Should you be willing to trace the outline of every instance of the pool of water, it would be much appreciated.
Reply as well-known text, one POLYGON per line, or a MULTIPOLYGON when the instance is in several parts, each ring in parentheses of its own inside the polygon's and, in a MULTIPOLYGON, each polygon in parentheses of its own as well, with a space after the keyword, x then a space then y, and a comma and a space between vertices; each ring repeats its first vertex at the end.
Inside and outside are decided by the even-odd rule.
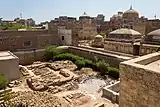
POLYGON ((102 93, 100 89, 105 86, 106 86, 105 80, 98 78, 93 78, 89 79, 82 81, 78 84, 79 88, 79 90, 87 94, 90 94, 96 96, 94 97, 99 97, 103 94, 102 93))

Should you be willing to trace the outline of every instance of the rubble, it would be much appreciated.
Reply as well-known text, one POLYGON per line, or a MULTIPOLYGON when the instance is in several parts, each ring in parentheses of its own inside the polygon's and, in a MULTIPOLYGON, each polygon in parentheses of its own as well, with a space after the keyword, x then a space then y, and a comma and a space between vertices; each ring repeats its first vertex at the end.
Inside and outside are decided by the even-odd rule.
MULTIPOLYGON (((95 75, 99 74, 92 69, 90 68, 82 68, 81 70, 77 70, 77 66, 70 61, 66 60, 68 61, 59 61, 51 62, 53 61, 47 62, 36 62, 32 65, 24 66, 20 68, 22 75, 20 79, 15 81, 13 81, 9 84, 9 88, 10 87, 16 88, 13 90, 17 90, 17 87, 19 87, 18 90, 19 92, 12 94, 16 96, 16 97, 10 100, 11 104, 15 103, 19 103, 21 106, 21 103, 25 105, 37 107, 72 107, 71 105, 75 105, 73 107, 78 107, 88 102, 90 99, 89 97, 81 93, 80 93, 65 95, 63 100, 62 103, 66 101, 69 106, 65 104, 61 104, 61 100, 60 99, 60 104, 57 99, 59 98, 53 96, 53 95, 69 91, 76 91, 78 90, 82 92, 79 84, 85 84, 86 81, 90 79, 101 79, 95 75), (23 90, 26 91, 30 91, 28 92, 23 92, 23 90), (33 100, 32 98, 31 96, 33 96, 33 100), (55 104, 51 104, 55 102, 55 104), (39 95, 34 95, 37 94, 39 95)), ((108 79, 104 80, 106 83, 106 85, 116 82, 108 77, 105 77, 108 79)), ((105 86, 101 86, 100 89, 103 87, 105 86)), ((88 85, 85 86, 88 87, 88 85)), ((100 91, 102 90, 97 90, 100 91)))
POLYGON ((62 107, 74 107, 70 105, 65 101, 65 100, 52 95, 44 92, 33 92, 29 91, 27 92, 17 92, 12 94, 12 99, 11 99, 7 102, 6 102, 9 107, 13 106, 14 105, 20 104, 23 105, 30 107, 59 107, 57 106, 62 107))
POLYGON ((61 69, 59 74, 63 75, 65 77, 69 77, 70 75, 66 72, 70 72, 66 69, 61 69))

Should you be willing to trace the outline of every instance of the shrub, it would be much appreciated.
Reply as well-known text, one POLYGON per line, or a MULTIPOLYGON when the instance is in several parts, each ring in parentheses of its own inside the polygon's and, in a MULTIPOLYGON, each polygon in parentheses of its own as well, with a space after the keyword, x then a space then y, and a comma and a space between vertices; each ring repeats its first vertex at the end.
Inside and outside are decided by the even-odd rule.
POLYGON ((86 64, 84 60, 78 60, 74 63, 77 65, 78 69, 80 69, 86 66, 86 64))
POLYGON ((110 76, 115 78, 119 78, 119 70, 116 68, 110 67, 109 64, 104 61, 100 60, 99 60, 95 62, 94 62, 91 60, 86 59, 82 57, 80 57, 76 55, 69 53, 64 53, 60 54, 53 56, 53 60, 69 60, 76 64, 79 70, 80 69, 83 67, 90 67, 92 68, 100 71, 102 75, 110 75, 110 76))
POLYGON ((103 75, 108 74, 108 70, 109 64, 108 64, 103 61, 98 61, 96 64, 97 69, 103 74, 103 75))
POLYGON ((70 60, 74 63, 78 60, 84 60, 84 58, 74 55, 70 53, 63 53, 55 56, 53 56, 53 60, 70 60))
POLYGON ((110 76, 115 78, 119 78, 119 69, 111 67, 108 67, 108 75, 110 75, 110 76))
POLYGON ((94 66, 94 62, 92 60, 84 59, 83 59, 85 63, 86 67, 90 67, 93 68, 94 66))
POLYGON ((45 56, 46 60, 51 60, 53 57, 54 56, 58 54, 59 49, 55 46, 50 46, 46 48, 45 51, 45 56))
POLYGON ((2 74, 0 74, 0 89, 5 89, 8 83, 8 81, 6 77, 2 74))

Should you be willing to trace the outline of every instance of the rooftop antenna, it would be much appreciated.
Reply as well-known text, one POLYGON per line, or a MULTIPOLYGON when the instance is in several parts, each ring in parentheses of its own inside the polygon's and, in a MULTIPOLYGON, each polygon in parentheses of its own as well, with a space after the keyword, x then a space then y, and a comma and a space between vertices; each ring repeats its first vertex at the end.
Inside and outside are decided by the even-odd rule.
POLYGON ((22 19, 22 13, 20 13, 20 19, 22 19))
POLYGON ((132 5, 130 5, 130 10, 132 10, 132 5))

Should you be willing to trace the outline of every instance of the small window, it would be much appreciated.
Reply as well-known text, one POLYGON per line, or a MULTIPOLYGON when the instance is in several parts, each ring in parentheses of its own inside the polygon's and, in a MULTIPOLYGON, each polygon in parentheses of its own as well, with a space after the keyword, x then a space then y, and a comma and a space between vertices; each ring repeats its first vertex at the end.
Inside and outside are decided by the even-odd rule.
POLYGON ((24 46, 30 46, 31 45, 31 41, 25 41, 24 44, 24 46))
POLYGON ((62 40, 64 40, 64 36, 62 36, 62 40))

